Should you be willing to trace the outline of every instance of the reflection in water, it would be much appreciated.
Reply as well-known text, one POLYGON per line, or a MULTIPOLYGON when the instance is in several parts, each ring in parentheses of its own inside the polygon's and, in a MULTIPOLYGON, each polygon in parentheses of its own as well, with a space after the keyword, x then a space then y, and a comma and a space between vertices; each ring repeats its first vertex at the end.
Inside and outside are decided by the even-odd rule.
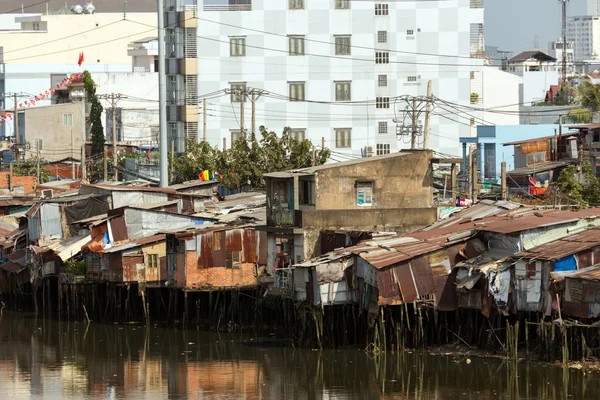
POLYGON ((110 325, 73 323, 37 320, 22 314, 6 313, 0 321, 0 392, 23 398, 132 398, 213 399, 217 398, 250 399, 459 399, 562 399, 566 398, 593 399, 600 390, 600 381, 595 374, 525 363, 514 364, 503 360, 471 357, 472 363, 466 363, 466 357, 425 355, 420 353, 409 353, 371 358, 359 349, 317 351, 292 349, 285 340, 252 338, 248 336, 220 335, 194 331, 110 325))

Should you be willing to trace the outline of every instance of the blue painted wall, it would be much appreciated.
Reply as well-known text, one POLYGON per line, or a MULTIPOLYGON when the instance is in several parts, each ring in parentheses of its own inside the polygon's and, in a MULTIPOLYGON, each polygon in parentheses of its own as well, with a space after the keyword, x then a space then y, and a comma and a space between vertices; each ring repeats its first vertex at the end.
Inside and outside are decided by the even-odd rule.
MULTIPOLYGON (((467 143, 468 150, 468 143, 484 144, 484 150, 495 149, 495 167, 494 174, 497 179, 500 179, 501 166, 501 162, 505 161, 507 165, 507 171, 514 170, 514 146, 504 146, 504 143, 532 139, 540 137, 553 136, 555 128, 558 132, 559 125, 548 124, 550 125, 515 125, 493 126, 477 126, 477 138, 461 138, 461 143, 467 143)), ((485 171, 485 164, 489 158, 484 154, 482 166, 485 171)), ((563 132, 569 131, 563 124, 563 132)))

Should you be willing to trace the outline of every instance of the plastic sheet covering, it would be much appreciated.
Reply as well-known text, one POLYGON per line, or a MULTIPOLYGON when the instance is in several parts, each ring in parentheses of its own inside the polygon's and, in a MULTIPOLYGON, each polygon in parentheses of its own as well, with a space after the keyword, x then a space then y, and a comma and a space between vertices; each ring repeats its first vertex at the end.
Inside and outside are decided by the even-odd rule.
POLYGON ((91 197, 62 208, 68 223, 85 219, 108 213, 108 205, 105 197, 91 197))
POLYGON ((101 252, 104 248, 104 237, 107 231, 107 224, 102 224, 92 228, 91 235, 91 239, 88 244, 83 246, 82 249, 84 251, 97 252, 95 253, 101 252))
POLYGON ((572 255, 570 255, 554 262, 554 271, 557 272, 572 271, 577 269, 576 258, 572 255))
POLYGON ((510 283, 511 276, 510 275, 510 268, 505 268, 502 270, 493 270, 489 271, 488 279, 489 285, 489 292, 494 298, 496 304, 500 309, 508 305, 508 298, 510 283))

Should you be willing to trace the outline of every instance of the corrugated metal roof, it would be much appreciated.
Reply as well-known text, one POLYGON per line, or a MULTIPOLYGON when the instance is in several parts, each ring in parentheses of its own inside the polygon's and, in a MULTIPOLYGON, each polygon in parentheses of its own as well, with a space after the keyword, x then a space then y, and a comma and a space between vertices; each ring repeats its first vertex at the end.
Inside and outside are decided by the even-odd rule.
POLYGON ((576 271, 558 272, 552 272, 551 274, 552 278, 556 281, 561 281, 567 278, 572 279, 578 279, 587 280, 600 281, 600 265, 593 266, 582 269, 576 271))
POLYGON ((567 166, 570 162, 560 161, 550 161, 529 166, 515 169, 507 172, 508 175, 530 175, 534 174, 548 171, 567 166))
POLYGON ((515 258, 519 258, 549 260, 557 260, 595 247, 600 246, 600 229, 591 229, 586 231, 557 240, 532 249, 520 252, 514 255, 515 258))
POLYGON ((91 240, 91 235, 80 235, 82 236, 77 236, 64 240, 55 242, 50 244, 45 247, 55 252, 59 258, 63 261, 65 261, 73 257, 81 252, 81 247, 91 240))

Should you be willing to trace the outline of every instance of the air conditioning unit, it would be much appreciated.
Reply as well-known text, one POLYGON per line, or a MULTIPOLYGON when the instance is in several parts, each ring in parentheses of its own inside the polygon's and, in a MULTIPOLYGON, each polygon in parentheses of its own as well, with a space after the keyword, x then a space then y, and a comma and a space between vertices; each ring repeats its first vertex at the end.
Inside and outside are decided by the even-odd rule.
POLYGON ((366 145, 365 150, 366 157, 373 157, 373 147, 371 146, 367 146, 366 145))
POLYGON ((42 190, 41 195, 42 199, 48 199, 53 198, 53 190, 51 189, 44 189, 46 190, 42 190))

